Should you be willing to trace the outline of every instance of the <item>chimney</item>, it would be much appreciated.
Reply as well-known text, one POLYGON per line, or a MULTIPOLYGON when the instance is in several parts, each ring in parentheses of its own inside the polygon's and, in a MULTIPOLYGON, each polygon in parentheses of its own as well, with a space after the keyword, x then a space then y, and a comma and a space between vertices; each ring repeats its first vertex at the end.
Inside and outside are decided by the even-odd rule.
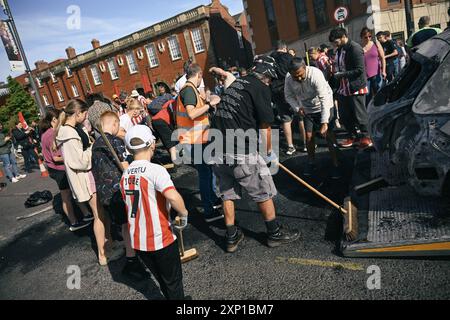
POLYGON ((66 50, 66 54, 68 58, 68 59, 72 59, 76 57, 76 50, 72 47, 68 47, 66 50))
POLYGON ((43 60, 40 60, 36 62, 35 63, 36 68, 39 72, 48 68, 49 67, 48 62, 47 62, 43 60))
POLYGON ((96 39, 93 39, 91 42, 93 49, 96 49, 100 47, 100 41, 96 39))

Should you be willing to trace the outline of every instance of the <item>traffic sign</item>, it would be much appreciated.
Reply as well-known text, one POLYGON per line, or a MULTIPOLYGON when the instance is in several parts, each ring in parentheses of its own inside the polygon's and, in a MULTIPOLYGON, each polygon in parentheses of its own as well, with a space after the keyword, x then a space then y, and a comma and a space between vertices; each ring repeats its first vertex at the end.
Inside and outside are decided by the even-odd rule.
POLYGON ((343 23, 348 19, 349 15, 349 10, 347 7, 341 6, 342 7, 338 7, 334 12, 333 19, 334 17, 335 22, 339 24, 343 23))

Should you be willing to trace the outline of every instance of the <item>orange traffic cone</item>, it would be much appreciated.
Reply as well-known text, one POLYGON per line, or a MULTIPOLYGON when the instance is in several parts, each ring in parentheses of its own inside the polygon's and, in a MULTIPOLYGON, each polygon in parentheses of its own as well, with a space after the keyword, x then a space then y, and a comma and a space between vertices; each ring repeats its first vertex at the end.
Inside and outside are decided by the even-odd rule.
POLYGON ((4 170, 0 169, 0 178, 3 178, 4 176, 3 171, 4 170))
POLYGON ((43 162, 40 158, 36 148, 35 147, 35 152, 38 158, 39 168, 40 166, 41 177, 45 178, 49 177, 49 174, 43 162))

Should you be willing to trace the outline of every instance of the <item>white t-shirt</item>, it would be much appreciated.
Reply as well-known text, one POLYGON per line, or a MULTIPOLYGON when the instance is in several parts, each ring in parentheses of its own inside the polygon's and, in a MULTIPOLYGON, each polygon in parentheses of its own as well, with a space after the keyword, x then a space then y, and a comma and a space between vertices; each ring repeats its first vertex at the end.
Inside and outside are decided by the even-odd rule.
POLYGON ((134 125, 132 121, 132 120, 128 114, 123 114, 125 115, 120 116, 120 128, 124 129, 127 133, 134 125))
POLYGON ((165 168, 147 161, 134 161, 124 173, 120 183, 121 187, 122 195, 127 206, 127 212, 131 241, 131 245, 133 249, 146 252, 152 252, 160 250, 169 246, 176 240, 176 236, 173 234, 169 214, 171 207, 169 201, 163 196, 167 191, 175 189, 174 185, 169 174, 165 168))
MULTIPOLYGON (((182 77, 176 82, 175 87, 175 91, 179 94, 185 85, 187 81, 187 75, 185 75, 182 77)), ((205 85, 203 79, 199 87, 199 89, 205 89, 205 85)))

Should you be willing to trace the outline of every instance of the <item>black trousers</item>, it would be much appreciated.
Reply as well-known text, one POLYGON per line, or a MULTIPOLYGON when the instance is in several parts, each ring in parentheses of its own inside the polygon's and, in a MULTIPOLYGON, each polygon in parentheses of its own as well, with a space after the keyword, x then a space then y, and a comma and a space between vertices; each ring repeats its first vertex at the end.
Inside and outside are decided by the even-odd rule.
POLYGON ((166 299, 171 300, 185 300, 183 285, 183 279, 180 255, 179 250, 178 243, 174 242, 173 244, 161 250, 154 252, 148 252, 136 251, 142 261, 151 271, 159 283, 162 292, 166 299))
POLYGON ((352 136, 356 137, 358 134, 358 129, 361 135, 366 136, 368 135, 367 130, 368 120, 368 116, 366 108, 366 95, 345 96, 339 95, 338 97, 339 107, 339 111, 341 119, 346 129, 352 136))
POLYGON ((22 149, 22 154, 24 158, 25 165, 25 169, 27 172, 31 170, 32 168, 33 163, 32 162, 32 158, 37 164, 38 162, 37 156, 33 149, 22 149))

